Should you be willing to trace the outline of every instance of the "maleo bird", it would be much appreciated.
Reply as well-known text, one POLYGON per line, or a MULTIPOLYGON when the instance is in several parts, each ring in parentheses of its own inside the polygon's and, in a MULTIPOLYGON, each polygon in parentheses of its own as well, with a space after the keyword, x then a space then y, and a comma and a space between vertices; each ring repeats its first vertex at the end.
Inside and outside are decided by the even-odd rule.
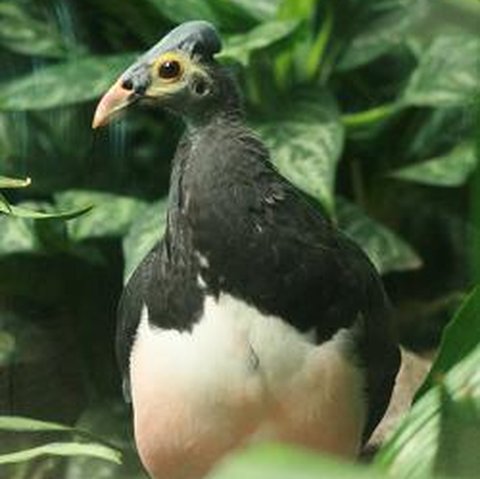
POLYGON ((200 20, 179 25, 123 73, 99 103, 92 126, 104 125, 119 111, 142 99, 181 116, 187 127, 172 164, 166 234, 139 266, 125 288, 119 309, 117 350, 127 398, 133 401, 135 439, 141 459, 151 476, 157 479, 200 479, 229 451, 254 441, 275 440, 348 457, 356 456, 387 408, 399 363, 399 352, 391 330, 388 301, 380 279, 367 257, 312 205, 309 199, 277 172, 262 141, 245 124, 236 82, 213 57, 222 47, 215 27, 200 20))

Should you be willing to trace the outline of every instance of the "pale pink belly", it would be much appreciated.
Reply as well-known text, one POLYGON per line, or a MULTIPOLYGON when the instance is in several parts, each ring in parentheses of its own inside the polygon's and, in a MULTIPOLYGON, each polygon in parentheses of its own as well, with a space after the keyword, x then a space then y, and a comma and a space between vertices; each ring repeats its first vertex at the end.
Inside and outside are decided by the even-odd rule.
POLYGON ((131 378, 136 442, 143 464, 154 479, 201 479, 228 451, 255 441, 274 440, 302 445, 312 449, 349 457, 358 453, 365 417, 362 376, 335 344, 312 346, 307 349, 293 345, 290 350, 262 349, 265 340, 256 331, 252 340, 259 356, 258 371, 248 366, 250 350, 231 339, 239 334, 223 336, 220 330, 221 343, 211 345, 207 355, 201 340, 180 345, 184 338, 180 336, 168 340, 144 336, 135 347, 131 363, 131 378))

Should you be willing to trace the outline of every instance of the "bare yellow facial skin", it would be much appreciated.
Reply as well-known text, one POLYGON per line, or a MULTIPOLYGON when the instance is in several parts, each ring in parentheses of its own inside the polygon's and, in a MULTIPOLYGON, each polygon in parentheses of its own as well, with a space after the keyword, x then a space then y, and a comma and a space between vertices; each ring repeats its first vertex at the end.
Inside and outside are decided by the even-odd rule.
POLYGON ((205 71, 193 60, 188 56, 179 52, 167 52, 159 57, 152 63, 150 75, 151 75, 151 83, 146 92, 146 96, 151 97, 160 97, 173 94, 185 86, 185 82, 193 75, 197 74, 201 76, 205 76, 205 71))

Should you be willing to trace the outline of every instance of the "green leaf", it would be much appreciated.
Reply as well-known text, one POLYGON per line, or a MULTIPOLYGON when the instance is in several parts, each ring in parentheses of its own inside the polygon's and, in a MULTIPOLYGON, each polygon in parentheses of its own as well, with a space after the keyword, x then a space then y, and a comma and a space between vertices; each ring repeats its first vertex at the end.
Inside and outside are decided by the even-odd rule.
POLYGON ((82 241, 87 239, 107 237, 119 237, 124 235, 128 230, 130 225, 146 206, 144 202, 134 198, 99 192, 76 190, 72 190, 55 195, 56 202, 59 207, 67 209, 73 209, 92 208, 88 214, 78 218, 68 224, 68 230, 70 238, 75 241, 82 241))
POLYGON ((236 60, 245 65, 249 63, 250 55, 254 52, 269 47, 288 37, 294 33, 299 25, 299 21, 285 20, 280 21, 273 21, 264 23, 244 34, 233 35, 227 38, 223 49, 218 58, 231 58, 236 60))
POLYGON ((24 417, 14 416, 0 416, 0 431, 17 432, 40 432, 55 431, 72 432, 72 428, 61 424, 33 419, 24 417))
MULTIPOLYGON (((230 0, 233 4, 237 6, 249 14, 253 18, 259 21, 266 21, 273 20, 277 12, 280 0, 230 0)), ((220 2, 223 0, 214 0, 213 4, 215 5, 216 2, 220 2)))
POLYGON ((480 344, 480 286, 477 286, 462 305, 454 317, 444 330, 438 355, 427 377, 422 385, 416 393, 416 400, 425 394, 435 383, 435 381, 444 376, 453 367, 465 357, 476 347, 480 344))
POLYGON ((229 458, 209 475, 207 479, 320 479, 324 478, 333 479, 378 479, 382 477, 373 470, 364 466, 342 462, 316 454, 303 449, 273 444, 269 444, 249 448, 229 458))
POLYGON ((393 177, 404 180, 428 185, 448 187, 455 187, 463 185, 468 179, 475 169, 477 161, 474 145, 466 143, 458 146, 445 155, 420 163, 400 169, 392 173, 393 177))
POLYGON ((335 179, 336 167, 343 148, 344 136, 344 131, 336 105, 332 98, 325 93, 316 93, 299 97, 290 104, 285 104, 274 120, 265 121, 255 125, 271 152, 272 161, 282 174, 299 188, 320 201, 329 212, 333 212, 333 192, 335 179))
POLYGON ((338 69, 345 71, 360 67, 378 58, 406 40, 407 36, 414 26, 423 18, 429 7, 430 0, 376 0, 372 2, 365 2, 363 13, 357 20, 355 26, 358 30, 351 40, 339 61, 338 69))
POLYGON ((357 243, 365 252, 380 273, 385 273, 395 271, 405 271, 419 268, 422 262, 418 255, 406 242, 384 226, 378 223, 368 216, 359 208, 351 203, 342 200, 338 201, 337 212, 339 224, 344 233, 357 243))
POLYGON ((41 244, 37 237, 34 226, 34 221, 30 219, 18 218, 0 214, 0 257, 7 255, 21 253, 29 253, 41 251, 41 244))
POLYGON ((435 38, 420 58, 419 65, 412 75, 409 81, 403 96, 403 100, 407 105, 441 107, 469 105, 474 103, 476 95, 480 92, 480 88, 478 79, 480 51, 480 37, 472 35, 459 33, 446 35, 435 38))
POLYGON ((162 200, 152 204, 145 210, 141 213, 131 227, 128 233, 124 238, 123 243, 123 249, 125 261, 124 274, 125 284, 133 272, 147 254, 162 237, 166 226, 167 214, 167 200, 162 200))
POLYGON ((175 23, 180 23, 191 20, 197 20, 199 19, 206 20, 214 24, 218 24, 218 20, 214 12, 206 0, 184 0, 180 1, 176 0, 148 0, 160 13, 162 16, 175 23))
POLYGON ((7 178, 9 177, 0 176, 0 189, 10 189, 23 188, 28 186, 32 183, 30 178, 23 179, 7 178))
POLYGON ((132 54, 117 55, 98 57, 85 57, 43 68, 37 72, 28 75, 2 84, 0 91, 0 110, 32 110, 50 108, 69 105, 94 99, 106 91, 120 74, 136 57, 132 54))
POLYGON ((67 442, 58 442, 10 453, 4 454, 0 454, 0 465, 10 464, 33 460, 46 455, 61 456, 76 456, 83 455, 120 464, 121 462, 121 456, 119 452, 100 444, 94 444, 67 442))
POLYGON ((58 58, 66 56, 73 47, 67 44, 61 34, 51 25, 45 22, 40 21, 33 17, 23 8, 10 2, 0 2, 0 44, 5 47, 17 53, 39 56, 52 57, 58 58))
POLYGON ((443 413, 442 404, 441 388, 447 388, 452 398, 455 402, 467 399, 475 401, 477 411, 480 407, 480 356, 480 345, 477 345, 473 351, 464 359, 452 368, 444 378, 443 385, 432 388, 417 401, 411 410, 393 434, 381 448, 375 459, 374 463, 379 467, 389 476, 398 479, 421 479, 432 476, 437 455, 439 451, 439 440, 441 417, 443 413))
POLYGON ((71 220, 79 217, 87 213, 92 209, 91 205, 66 211, 52 212, 47 212, 37 211, 19 206, 10 205, 10 210, 7 212, 4 211, 5 214, 19 218, 26 218, 40 220, 71 220))

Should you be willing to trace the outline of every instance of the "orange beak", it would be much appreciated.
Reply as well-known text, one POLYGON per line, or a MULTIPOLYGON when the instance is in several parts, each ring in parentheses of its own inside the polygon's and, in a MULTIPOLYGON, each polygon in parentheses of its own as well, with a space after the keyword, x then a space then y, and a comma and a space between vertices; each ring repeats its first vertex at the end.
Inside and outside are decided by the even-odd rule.
POLYGON ((114 85, 110 88, 100 101, 95 112, 92 124, 93 129, 103 126, 109 123, 119 112, 132 103, 135 96, 133 92, 123 87, 121 79, 118 79, 114 85))

